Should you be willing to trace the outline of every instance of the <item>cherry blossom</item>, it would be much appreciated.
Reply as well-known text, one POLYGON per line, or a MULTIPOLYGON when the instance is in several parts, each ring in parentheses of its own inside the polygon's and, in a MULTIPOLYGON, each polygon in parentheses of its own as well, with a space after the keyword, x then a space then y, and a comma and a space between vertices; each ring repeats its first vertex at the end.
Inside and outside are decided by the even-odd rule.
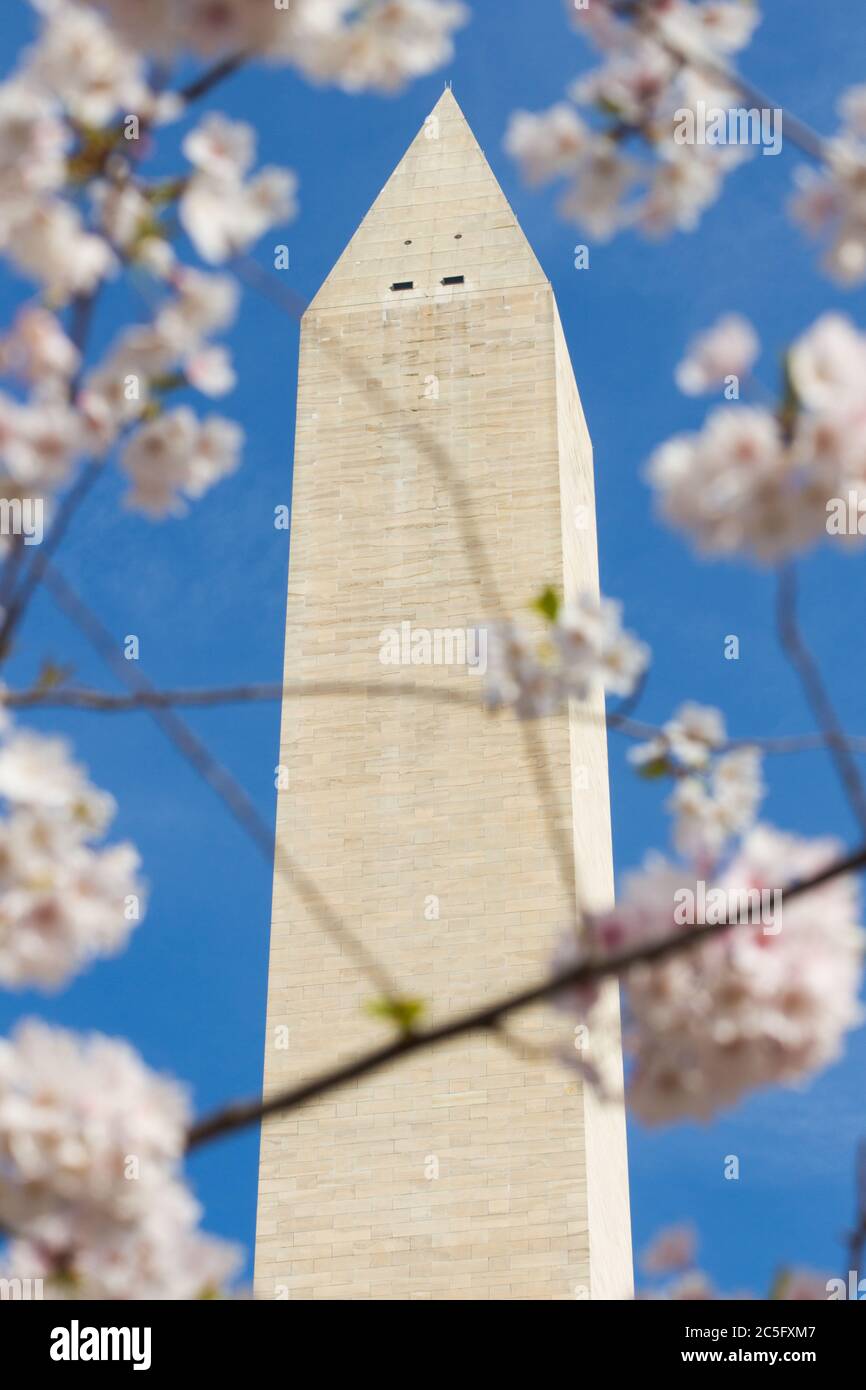
POLYGON ((565 217, 582 225, 589 234, 600 240, 607 240, 628 221, 630 215, 624 205, 625 198, 639 176, 640 171, 637 163, 624 157, 615 141, 603 135, 593 138, 588 144, 573 181, 560 200, 560 209, 565 217))
POLYGON ((106 804, 104 796, 90 787, 82 768, 71 762, 68 747, 62 739, 46 738, 30 731, 21 731, 8 738, 0 749, 0 795, 12 804, 66 811, 74 810, 82 815, 88 823, 101 828, 106 804))
MULTIPOLYGON (((677 436, 655 450, 647 473, 664 519, 691 534, 699 549, 710 554, 747 553, 764 562, 776 561, 829 535, 857 541, 860 537, 859 516, 866 499, 866 338, 845 316, 826 313, 791 345, 786 361, 785 391, 777 410, 741 405, 723 406, 712 411, 700 432, 677 436), (836 513, 847 508, 854 513, 843 524, 836 524, 836 513)), ((690 383, 708 382, 717 365, 731 366, 738 354, 741 367, 751 354, 753 342, 737 328, 732 340, 729 327, 724 330, 724 343, 698 344, 681 368, 690 383), (724 355, 707 365, 716 350, 724 355)))
POLYGON ((119 113, 140 112, 150 99, 141 58, 115 35, 94 10, 80 7, 65 0, 38 0, 44 19, 38 41, 25 60, 26 75, 58 99, 75 120, 89 127, 103 127, 119 113))
MULTIPOLYGON (((705 1119, 756 1087, 797 1082, 830 1064, 840 1053, 845 1033, 862 1019, 857 997, 863 945, 856 880, 839 877, 802 898, 784 902, 781 930, 770 932, 753 923, 731 926, 700 946, 657 963, 634 967, 626 977, 627 1013, 626 1046, 634 1061, 629 1080, 629 1098, 635 1113, 651 1124, 690 1116, 705 1119)), ((752 831, 716 882, 738 902, 744 890, 780 890, 788 883, 812 876, 837 856, 840 847, 828 840, 806 841, 761 825, 752 831)), ((629 902, 638 910, 639 879, 629 884, 629 902)))
POLYGON ((504 142, 529 182, 540 183, 564 176, 568 182, 559 206, 561 213, 597 239, 605 239, 628 227, 655 238, 696 228, 704 211, 719 197, 725 175, 750 156, 749 146, 680 141, 676 135, 684 112, 695 111, 699 105, 724 111, 737 104, 737 91, 721 70, 706 67, 707 59, 716 64, 748 43, 758 19, 757 11, 738 2, 691 4, 683 0, 666 0, 663 5, 644 4, 636 14, 616 16, 601 2, 573 13, 574 24, 603 55, 601 64, 574 82, 568 93, 578 109, 561 102, 542 114, 514 113, 504 142))
POLYGON ((63 329, 55 315, 38 305, 30 303, 19 311, 7 336, 0 341, 0 371, 17 376, 44 395, 55 395, 60 387, 65 391, 80 362, 80 354, 63 329))
POLYGON ((827 272, 843 286, 858 285, 866 278, 866 128, 864 87, 859 86, 844 92, 838 104, 843 126, 837 136, 825 144, 825 158, 821 168, 801 167, 796 171, 796 190, 790 205, 792 216, 809 234, 826 242, 823 265, 827 272))
POLYGON ((34 1019, 20 1024, 9 1039, 0 1039, 0 1215, 17 1231, 25 1231, 32 1222, 67 1214, 71 1208, 112 1220, 130 1220, 146 1210, 174 1174, 182 1154, 189 1115, 186 1094, 177 1084, 150 1071, 129 1044, 97 1034, 81 1036, 34 1019))
POLYGON ((653 41, 636 38, 614 50, 607 62, 575 81, 568 93, 576 103, 599 107, 613 111, 630 125, 639 126, 649 119, 665 115, 670 84, 676 74, 677 62, 668 52, 653 41))
POLYGON ((201 393, 211 397, 217 397, 227 394, 234 388, 236 377, 228 351, 222 346, 208 346, 194 352, 186 358, 184 368, 187 381, 201 393))
POLYGON ((742 315, 728 314, 719 319, 715 325, 699 335, 689 344, 686 355, 677 368, 676 381, 681 391, 689 395, 696 395, 721 388, 729 377, 741 378, 747 376, 759 352, 758 338, 750 323, 742 315))
POLYGON ((294 194, 297 181, 291 171, 274 168, 262 169, 251 181, 243 181, 256 152, 253 128, 240 123, 232 123, 214 112, 185 138, 184 151, 197 169, 187 183, 180 201, 180 220, 202 258, 211 263, 221 262, 244 250, 272 225, 290 218, 295 214, 294 194))
POLYGON ((576 603, 565 606, 559 613, 551 634, 560 654, 563 684, 567 693, 582 699, 587 698, 599 684, 607 691, 624 696, 631 694, 649 662, 649 648, 621 627, 622 605, 614 600, 583 595, 576 603))
POLYGON ((9 495, 44 499, 68 479, 74 462, 84 443, 80 421, 75 411, 60 397, 46 393, 45 398, 23 404, 0 395, 0 456, 3 481, 9 495))
POLYGON ((765 790, 761 773, 761 758, 758 750, 745 746, 722 752, 726 737, 724 718, 719 710, 687 701, 649 742, 635 746, 628 759, 648 776, 670 774, 676 781, 667 805, 674 815, 673 839, 677 849, 697 862, 712 867, 729 843, 753 825, 765 790))
POLYGON ((519 718, 538 718, 555 712, 561 707, 563 697, 561 685, 553 668, 538 657, 534 643, 512 623, 504 622, 487 627, 487 667, 484 698, 489 709, 512 707, 519 718))
POLYGON ((105 239, 87 230, 78 210, 69 203, 58 199, 44 199, 30 207, 9 229, 4 250, 24 274, 42 286, 50 302, 56 306, 65 305, 74 295, 91 293, 101 281, 115 272, 118 263, 105 239))
POLYGON ((574 109, 565 103, 559 103, 545 113, 515 112, 511 119, 505 141, 505 149, 520 165, 525 179, 530 183, 543 183, 559 175, 576 172, 587 149, 590 133, 574 109))
POLYGON ((64 183, 66 172, 66 151, 71 137, 54 101, 31 82, 19 77, 0 84, 0 242, 8 235, 9 227, 37 195, 56 190, 64 183))
POLYGON ((720 195, 724 175, 730 165, 715 148, 708 156, 706 147, 666 144, 656 148, 657 159, 651 171, 645 195, 624 214, 622 225, 634 227, 652 239, 662 238, 677 230, 689 232, 696 230, 702 214, 720 195))
POLYGON ((129 256, 135 258, 140 243, 147 239, 154 226, 153 207, 133 182, 114 183, 103 180, 95 182, 91 187, 91 195, 96 211, 100 229, 115 248, 129 256))
POLYGON ((671 1226, 658 1233, 648 1249, 644 1252, 641 1263, 646 1272, 652 1274, 664 1274, 687 1268, 693 1264, 695 1255, 697 1238, 694 1228, 688 1225, 671 1226))
POLYGON ((172 284, 177 296, 160 309, 156 322, 157 329, 181 343, 188 345, 197 343, 207 336, 226 328, 233 322, 237 309, 239 293, 236 281, 227 275, 206 273, 188 267, 178 268, 172 278, 172 284))
POLYGON ((217 111, 208 115, 186 137, 182 146, 184 154, 196 168, 217 178, 229 180, 243 177, 254 163, 256 148, 256 138, 254 128, 247 123, 231 121, 217 111))
POLYGON ((239 1250, 198 1230, 201 1209, 178 1175, 190 1115, 186 1094, 175 1082, 152 1073, 128 1044, 96 1034, 81 1036, 32 1019, 19 1025, 10 1039, 0 1040, 0 1217, 15 1231, 2 1268, 7 1278, 26 1268, 28 1277, 44 1279, 44 1296, 54 1299, 193 1299, 220 1295, 239 1264, 239 1250))
POLYGON ((134 356, 124 357, 119 349, 105 363, 88 374, 83 383, 76 402, 81 418, 89 450, 98 455, 105 453, 115 442, 122 428, 138 420, 149 403, 150 396, 148 376, 140 371, 138 363, 134 356))
POLYGON ((663 726, 660 734, 647 743, 636 746, 629 754, 629 760, 640 767, 662 763, 689 770, 706 768, 713 751, 721 747, 726 738, 725 722, 721 711, 714 707, 700 705, 694 702, 685 702, 663 726))
POLYGON ((187 49, 209 59, 245 52, 294 66, 314 80, 334 83, 350 91, 369 89, 392 91, 448 61, 453 53, 452 35, 468 18, 467 8, 455 0, 292 0, 292 4, 258 3, 248 0, 140 0, 84 0, 107 17, 117 34, 135 49, 167 57, 187 49))
POLYGON ((71 842, 65 826, 45 814, 19 813, 0 822, 0 981, 9 988, 35 984, 44 989, 56 988, 97 958, 115 954, 123 948, 143 909, 143 893, 138 878, 139 856, 128 843, 95 850, 82 842, 71 842))
POLYGON ((150 1195, 149 1206, 132 1219, 119 1220, 79 1209, 31 1221, 26 1238, 12 1240, 2 1272, 7 1277, 42 1278, 44 1298, 52 1300, 188 1300, 221 1296, 241 1261, 239 1248, 197 1229, 202 1209, 182 1183, 167 1178, 150 1195))
POLYGON ((121 456, 121 466, 131 479, 133 486, 126 499, 128 506, 157 518, 172 514, 183 514, 185 507, 184 498, 199 498, 219 479, 236 470, 244 435, 239 426, 221 417, 211 416, 202 424, 188 407, 180 407, 144 424, 125 447, 121 456))
POLYGON ((122 430, 141 419, 161 381, 177 370, 197 389, 210 396, 225 394, 234 385, 234 373, 227 350, 208 344, 208 336, 229 326, 235 314, 238 300, 237 283, 228 276, 208 274, 186 267, 175 267, 169 280, 174 293, 163 301, 150 324, 136 325, 123 331, 102 362, 84 378, 76 403, 81 413, 90 449, 102 454, 114 444, 122 430))
POLYGON ((711 554, 751 553, 761 560, 772 561, 820 538, 826 527, 822 501, 810 492, 808 474, 785 444, 779 422, 770 410, 742 405, 719 407, 711 413, 701 433, 677 436, 659 448, 649 461, 648 476, 665 520, 691 534, 701 551, 711 554))
POLYGON ((120 952, 144 913, 145 893, 139 878, 140 857, 129 843, 96 848, 93 841, 104 836, 116 810, 112 797, 90 785, 82 768, 72 762, 65 741, 7 727, 0 745, 0 794, 8 804, 8 814, 0 820, 0 981, 9 988, 30 985, 55 989, 98 958, 120 952))
POLYGON ((683 853, 700 860, 714 861, 729 841, 752 826, 765 791, 761 775, 761 759, 756 749, 740 748, 714 759, 707 776, 690 775, 677 780, 668 804, 675 817, 673 837, 676 847, 683 853))
MULTIPOLYGON (((837 1059, 846 1033, 863 1019, 858 994, 864 942, 857 882, 853 876, 837 877, 803 897, 785 898, 785 885, 812 877, 837 857, 841 846, 830 840, 804 840, 762 824, 752 829, 709 884, 701 882, 696 868, 649 855, 643 868, 627 876, 615 909, 589 919, 587 940, 580 948, 571 932, 568 941, 574 963, 608 953, 626 953, 717 922, 710 936, 699 945, 659 960, 631 965, 623 975, 629 1101, 637 1116, 654 1125, 686 1118, 708 1119, 752 1089, 773 1084, 795 1084, 837 1059)), ((561 990, 558 1003, 584 1017, 594 1001, 594 991, 581 987, 561 990)))
POLYGON ((739 52, 749 43, 760 20, 760 13, 755 5, 737 0, 707 0, 694 4, 681 0, 670 3, 665 0, 651 14, 651 20, 660 34, 682 52, 700 57, 719 58, 739 52))
POLYGON ((621 626, 621 605, 613 601, 584 595, 574 604, 559 608, 548 634, 550 641, 537 642, 510 622, 489 625, 486 680, 484 698, 489 708, 513 707, 519 718, 535 718, 558 712, 570 696, 586 700, 602 688, 623 695, 630 694, 649 662, 649 649, 621 626))
POLYGON ((314 0, 302 0, 296 8, 294 23, 270 50, 276 56, 285 56, 314 80, 332 82, 348 91, 375 90, 390 92, 399 90, 409 80, 423 76, 449 61, 454 53, 452 33, 467 21, 468 9, 456 0, 375 0, 367 5, 357 0, 331 0, 324 6, 314 0))
POLYGON ((858 412, 866 406, 866 337, 859 333, 851 321, 841 314, 829 313, 819 318, 812 327, 793 344, 788 356, 788 368, 791 382, 802 405, 817 412, 858 412))

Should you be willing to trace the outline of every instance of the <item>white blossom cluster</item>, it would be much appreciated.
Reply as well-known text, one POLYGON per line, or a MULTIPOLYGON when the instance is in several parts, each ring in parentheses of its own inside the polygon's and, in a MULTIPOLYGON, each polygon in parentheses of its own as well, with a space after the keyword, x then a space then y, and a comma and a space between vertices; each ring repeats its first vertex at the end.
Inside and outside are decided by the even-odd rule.
MULTIPOLYGON (((38 40, 0 90, 0 248, 26 277, 35 280, 55 306, 65 304, 75 296, 92 292, 99 282, 117 271, 118 259, 109 241, 87 225, 77 204, 61 195, 73 172, 68 162, 80 132, 102 128, 128 112, 142 120, 159 121, 167 112, 146 83, 144 59, 122 43, 93 11, 75 5, 41 0, 42 26, 38 40)), ((123 161, 119 161, 115 176, 121 177, 123 161)))
MULTIPOLYGON (((632 965, 623 976, 625 1018, 624 1045, 629 1059, 628 1098, 633 1111, 649 1125, 690 1118, 707 1119, 760 1086, 798 1083, 833 1062, 841 1053, 845 1034, 863 1020, 858 995, 865 938, 859 923, 859 894, 854 877, 838 877, 800 897, 782 900, 782 917, 770 929, 741 910, 744 892, 772 894, 816 874, 837 857, 841 846, 829 840, 804 840, 761 824, 750 831, 711 882, 731 907, 726 922, 699 945, 656 961, 632 965)), ((631 951, 687 933, 703 923, 684 923, 678 906, 686 889, 700 902, 699 870, 652 855, 641 870, 628 876, 616 908, 591 922, 589 952, 593 956, 631 951)), ((559 1002, 583 1016, 594 998, 586 988, 563 992, 559 1002)), ((571 963, 577 963, 582 950, 572 932, 567 940, 571 963)), ((561 970, 570 960, 560 951, 556 964, 561 970)))
POLYGON ((273 224, 286 221, 296 213, 293 198, 296 185, 295 175, 277 168, 266 168, 249 181, 245 180, 255 157, 255 131, 246 123, 230 121, 218 113, 210 113, 184 140, 183 149, 195 170, 180 199, 180 219, 203 259, 210 263, 220 263, 249 246, 273 224))
POLYGON ((621 605, 612 600, 584 595, 576 603, 559 608, 541 643, 510 621, 488 626, 487 667, 484 696, 488 708, 512 707, 520 719, 532 719, 558 712, 570 697, 585 700, 600 688, 622 695, 630 694, 649 663, 649 649, 621 625, 621 605))
POLYGON ((843 286, 859 285, 866 279, 866 84, 847 89, 838 102, 842 125, 837 137, 827 143, 825 162, 819 169, 803 166, 796 171, 797 190, 791 202, 791 211, 796 221, 814 236, 824 239, 827 247, 823 264, 828 273, 843 286))
POLYGON ((214 397, 232 390, 236 380, 227 350, 208 339, 232 321, 237 299, 235 284, 224 276, 210 278, 178 262, 160 209, 177 199, 180 222, 201 258, 215 264, 246 250, 267 228, 294 215, 295 176, 282 169, 264 169, 250 178, 256 145, 252 128, 211 113, 182 142, 192 171, 180 180, 147 182, 139 176, 137 158, 143 135, 128 144, 117 134, 118 123, 129 118, 152 125, 179 115, 180 103, 152 95, 145 81, 145 63, 93 8, 42 0, 42 32, 11 78, 0 86, 0 249, 42 292, 42 303, 24 306, 0 344, 0 372, 11 384, 0 396, 0 484, 5 499, 31 499, 48 506, 85 455, 101 455, 124 437, 122 465, 132 480, 129 503, 156 518, 177 512, 237 466, 243 439, 239 426, 216 415, 199 422, 189 406, 163 413, 165 394, 184 385, 214 397), (173 294, 159 305, 152 321, 128 328, 106 358, 79 383, 80 351, 52 311, 91 294, 123 264, 133 264, 155 276, 173 294))
POLYGON ((0 394, 0 479, 5 497, 28 496, 47 500, 68 481, 75 462, 86 454, 100 457, 124 437, 121 465, 133 482, 128 504, 157 518, 183 509, 182 497, 198 497, 238 465, 244 435, 238 425, 217 415, 200 422, 189 407, 158 410, 161 385, 172 380, 173 373, 206 396, 220 396, 233 388, 235 377, 228 351, 209 342, 210 335, 227 327, 235 315, 238 288, 232 278, 178 266, 171 268, 167 283, 172 291, 150 323, 126 328, 103 360, 87 372, 79 386, 71 383, 79 368, 79 354, 50 310, 30 305, 22 309, 0 345, 0 370, 31 387, 27 401, 0 394))
POLYGON ((152 129, 183 114, 181 98, 149 87, 149 63, 188 50, 206 58, 238 54, 293 62, 310 76, 355 90, 367 86, 391 89, 445 61, 451 54, 451 33, 466 17, 462 6, 447 0, 390 0, 363 5, 351 0, 297 0, 283 6, 270 0, 228 0, 217 6, 200 0, 33 0, 42 21, 38 38, 0 90, 0 249, 42 292, 43 304, 26 307, 0 346, 0 371, 28 392, 0 395, 0 480, 5 498, 52 500, 86 452, 101 454, 123 438, 122 466, 132 481, 128 504, 156 518, 177 513, 237 465, 242 444, 240 427, 217 416, 199 422, 189 406, 163 411, 166 392, 187 385, 209 396, 224 395, 236 382, 227 350, 207 340, 232 320, 236 295, 224 278, 209 280, 178 263, 164 210, 176 202, 180 224, 202 261, 217 266, 246 251, 266 230, 295 216, 296 178, 289 170, 268 167, 252 173, 256 145, 253 127, 212 112, 185 136, 182 147, 191 169, 179 179, 146 181, 139 167, 152 129), (76 394, 80 352, 51 311, 92 293, 127 263, 150 273, 177 292, 150 323, 130 328, 76 394), (129 144, 117 133, 130 118, 141 126, 129 144))
POLYGON ((684 63, 682 55, 717 62, 746 46, 759 19, 757 8, 740 0, 649 0, 642 6, 643 22, 618 17, 600 0, 573 12, 575 26, 603 53, 601 65, 576 81, 569 92, 571 102, 560 102, 542 114, 519 111, 512 116, 505 145, 531 184, 565 178, 567 182, 560 206, 561 213, 596 239, 605 239, 628 227, 653 237, 696 228, 702 213, 719 197, 726 174, 750 155, 750 147, 742 143, 714 143, 676 138, 683 112, 696 112, 699 103, 722 112, 740 104, 735 88, 697 63, 684 63))
MULTIPOLYGON (((794 343, 787 354, 785 390, 777 408, 733 403, 714 408, 699 432, 676 436, 655 450, 647 473, 664 519, 690 535, 701 552, 718 555, 744 554, 771 563, 830 536, 847 541, 862 539, 861 513, 866 512, 866 338, 847 317, 830 312, 820 318, 794 343)), ((676 375, 690 389, 712 389, 730 377, 738 379, 750 369, 757 343, 747 324, 729 316, 695 341, 676 375)))
POLYGON ((759 752, 750 746, 721 751, 727 739, 723 716, 718 709, 686 701, 655 738, 630 750, 629 760, 649 776, 668 775, 674 777, 674 789, 667 805, 674 815, 673 841, 678 850, 700 864, 713 865, 728 843, 751 828, 764 793, 759 752))
MULTIPOLYGON (((79 353, 52 312, 37 305, 30 305, 20 310, 10 330, 0 341, 0 374, 27 389, 26 400, 10 392, 0 392, 0 495, 10 501, 26 499, 50 507, 52 497, 68 482, 74 466, 87 444, 82 418, 69 399, 70 382, 79 366, 79 353)), ((8 533, 0 537, 0 552, 7 551, 11 542, 8 533)))
POLYGON ((91 785, 82 769, 72 761, 64 741, 7 727, 0 736, 0 794, 6 809, 0 820, 0 984, 9 987, 37 986, 48 989, 62 985, 96 958, 114 955, 124 947, 143 914, 146 896, 138 875, 140 858, 129 843, 99 846, 116 809, 112 798, 91 785))
POLYGON ((200 1209, 178 1174, 189 1116, 186 1094, 178 1085, 151 1072, 127 1043, 97 1035, 83 1037, 33 1020, 20 1025, 11 1039, 0 1041, 0 1221, 14 1233, 3 1268, 4 1277, 43 1277, 47 1297, 82 1299, 191 1299, 218 1293, 237 1265, 235 1248, 197 1231, 200 1209))
POLYGON ((313 80, 336 84, 349 91, 368 89, 392 91, 446 63, 453 54, 452 33, 466 21, 467 9, 455 0, 221 0, 218 5, 209 0, 83 0, 107 18, 120 40, 143 52, 166 58, 188 50, 208 59, 245 53, 292 65, 313 80))

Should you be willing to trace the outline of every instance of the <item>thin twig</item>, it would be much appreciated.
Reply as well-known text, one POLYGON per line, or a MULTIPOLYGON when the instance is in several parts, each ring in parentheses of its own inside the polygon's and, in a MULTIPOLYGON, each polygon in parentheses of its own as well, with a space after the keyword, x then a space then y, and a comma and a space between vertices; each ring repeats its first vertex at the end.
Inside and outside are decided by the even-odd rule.
MULTIPOLYGON (((26 569, 19 587, 15 588, 24 557, 20 550, 17 558, 3 576, 2 599, 3 612, 0 621, 0 664, 6 659, 14 631, 20 623, 52 557, 61 543, 76 512, 88 495, 104 465, 104 460, 92 459, 82 466, 74 483, 63 498, 47 535, 26 569)), ((82 377, 85 351, 101 286, 87 293, 78 295, 72 301, 68 335, 80 358, 80 365, 68 387, 68 400, 73 401, 82 377)))
POLYGON ((176 707, 212 707, 241 703, 274 702, 286 697, 342 696, 368 698, 415 698, 422 701, 478 706, 478 696, 457 689, 420 685, 404 682, 368 683, 335 680, 319 682, 258 683, 221 688, 162 690, 153 688, 139 689, 127 694, 118 694, 77 687, 35 688, 23 691, 0 690, 0 706, 21 709, 69 708, 90 711, 117 713, 176 707))
POLYGON ((641 0, 630 4, 627 0, 624 5, 610 4, 611 11, 623 19, 633 21, 635 28, 679 62, 708 77, 721 85, 731 87, 752 107, 761 110, 780 110, 782 114, 782 130, 792 143, 817 162, 827 163, 827 145, 823 138, 804 121, 776 102, 737 71, 714 59, 682 48, 660 30, 653 15, 644 9, 641 0))
POLYGON ((16 584, 26 553, 23 535, 19 534, 11 538, 9 549, 3 563, 2 572, 0 576, 0 609, 5 609, 16 584))
MULTIPOLYGON (((150 705, 149 713, 179 752, 213 789, 260 850, 268 864, 272 863, 312 911, 334 944, 347 951, 388 999, 399 999, 400 993, 390 974, 332 908, 310 877, 278 843, 246 792, 226 768, 215 759, 205 744, 172 709, 150 705)), ((141 695, 155 693, 149 682, 120 656, 111 634, 75 591, 52 565, 45 571, 44 582, 61 609, 79 629, 122 683, 141 695)))
POLYGON ((847 1244, 849 1260, 849 1269, 859 1273, 866 1243, 866 1142, 861 1141, 857 1148, 855 1172, 855 1223, 849 1235, 847 1244))
POLYGON ((27 569, 20 584, 13 594, 0 622, 0 663, 4 660, 8 652, 10 642, 15 630, 20 623, 39 585, 44 579, 51 560, 61 543, 76 512, 88 495, 100 474, 104 465, 103 461, 94 459, 82 468, 75 482, 63 498, 52 526, 27 569))
POLYGON ((798 625, 796 576, 792 565, 781 569, 778 583, 776 613, 779 640, 799 677, 809 703, 823 734, 826 746, 835 764, 851 807, 861 827, 866 830, 866 792, 847 737, 833 705, 818 666, 805 643, 798 625))
MULTIPOLYGON (((273 702, 286 697, 339 697, 415 699, 424 702, 478 706, 478 696, 470 690, 397 681, 371 683, 336 680, 277 683, 254 683, 227 687, 189 688, 170 690, 146 689, 123 694, 70 686, 37 686, 24 690, 0 688, 0 705, 12 709, 77 709, 87 712, 125 713, 165 707, 212 707, 241 703, 273 702)), ((827 738, 822 732, 793 735, 740 737, 726 740, 717 751, 726 752, 750 746, 770 755, 826 750, 827 738)), ((648 741, 663 735, 662 727, 624 717, 619 707, 606 713, 607 728, 633 740, 648 741)), ((866 735, 845 734, 847 744, 853 752, 866 753, 866 735)), ((578 708, 572 711, 577 719, 595 723, 597 714, 578 708)))
POLYGON ((235 73, 252 56, 249 52, 243 51, 224 58, 203 72, 178 91, 177 95, 188 105, 206 95, 224 80, 235 73))

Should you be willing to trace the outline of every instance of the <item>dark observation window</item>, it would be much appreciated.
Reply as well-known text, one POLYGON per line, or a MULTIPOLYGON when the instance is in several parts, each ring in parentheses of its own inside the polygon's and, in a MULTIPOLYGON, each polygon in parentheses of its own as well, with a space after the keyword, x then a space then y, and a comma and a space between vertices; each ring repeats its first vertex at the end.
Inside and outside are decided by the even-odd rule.
POLYGON ((445 276, 440 283, 443 285, 464 284, 464 276, 462 275, 445 276))
POLYGON ((402 282, 396 282, 391 285, 391 290, 394 291, 410 290, 414 288, 414 281, 404 281, 402 282))

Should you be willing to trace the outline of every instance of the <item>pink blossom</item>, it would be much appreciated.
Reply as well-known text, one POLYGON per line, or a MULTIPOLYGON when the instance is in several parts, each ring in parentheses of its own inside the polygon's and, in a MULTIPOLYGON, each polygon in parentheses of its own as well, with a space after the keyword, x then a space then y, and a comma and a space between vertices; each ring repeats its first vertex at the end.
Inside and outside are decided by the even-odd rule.
POLYGON ((702 333, 690 344, 685 357, 676 370, 676 383, 685 394, 696 395, 721 387, 729 376, 739 378, 748 375, 760 348, 757 337, 750 323, 740 315, 729 314, 724 316, 711 328, 702 333))
POLYGON ((188 1300, 221 1296, 240 1263, 240 1249, 197 1229, 202 1210, 187 1189, 175 1179, 166 1179, 150 1193, 148 1208, 127 1219, 110 1218, 80 1209, 33 1221, 26 1238, 12 1240, 2 1272, 7 1277, 42 1278, 44 1297, 53 1300, 188 1300))
POLYGON ((151 1072, 128 1044, 96 1034, 82 1037, 33 1019, 18 1026, 11 1039, 0 1041, 0 1214, 15 1230, 26 1230, 29 1223, 68 1211, 70 1204, 107 1219, 126 1220, 145 1210, 175 1170, 182 1154, 189 1111, 185 1094, 178 1085, 151 1072))
POLYGON ((237 468, 243 440, 241 428, 229 420, 214 416, 201 423, 188 407, 180 407, 144 424, 126 446, 121 457, 121 466, 132 481, 132 488, 127 497, 127 505, 157 518, 172 514, 182 514, 185 509, 184 498, 200 498, 212 485, 237 468))
POLYGON ((697 1238, 694 1228, 688 1225, 670 1226, 657 1234, 649 1247, 645 1252, 642 1261, 643 1267, 649 1274, 662 1274, 688 1268, 694 1264, 697 1238))

